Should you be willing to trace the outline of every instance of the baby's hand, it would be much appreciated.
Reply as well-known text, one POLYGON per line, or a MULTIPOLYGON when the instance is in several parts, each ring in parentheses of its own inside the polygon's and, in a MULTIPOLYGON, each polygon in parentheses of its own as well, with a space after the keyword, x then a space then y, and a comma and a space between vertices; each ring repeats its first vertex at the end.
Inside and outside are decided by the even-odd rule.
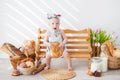
POLYGON ((51 50, 53 47, 53 46, 50 42, 48 45, 50 48, 51 50))
POLYGON ((62 48, 63 48, 64 44, 62 43, 60 43, 59 47, 62 48))
POLYGON ((63 58, 63 54, 62 56, 59 57, 62 58, 63 58))

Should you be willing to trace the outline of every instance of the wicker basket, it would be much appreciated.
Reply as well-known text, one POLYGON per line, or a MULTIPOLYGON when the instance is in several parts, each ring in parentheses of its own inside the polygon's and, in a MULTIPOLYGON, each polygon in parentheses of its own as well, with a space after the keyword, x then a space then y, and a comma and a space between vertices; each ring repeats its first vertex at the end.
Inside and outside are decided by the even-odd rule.
POLYGON ((113 57, 109 56, 108 59, 108 68, 111 69, 120 69, 120 58, 113 57))
POLYGON ((35 64, 33 59, 31 58, 26 58, 22 60, 18 63, 17 69, 23 74, 28 75, 32 73, 35 69, 35 64), (31 61, 33 64, 33 66, 31 67, 24 67, 18 66, 21 64, 19 63, 26 62, 27 61, 31 61))
POLYGON ((106 50, 105 48, 106 55, 108 58, 108 68, 111 69, 120 69, 120 58, 115 57, 111 56, 113 55, 113 50, 115 50, 115 48, 113 48, 113 44, 111 42, 107 42, 106 45, 106 50))
POLYGON ((29 75, 33 73, 32 72, 35 70, 35 66, 34 66, 31 68, 24 68, 17 66, 19 67, 17 67, 20 72, 25 75, 29 75))

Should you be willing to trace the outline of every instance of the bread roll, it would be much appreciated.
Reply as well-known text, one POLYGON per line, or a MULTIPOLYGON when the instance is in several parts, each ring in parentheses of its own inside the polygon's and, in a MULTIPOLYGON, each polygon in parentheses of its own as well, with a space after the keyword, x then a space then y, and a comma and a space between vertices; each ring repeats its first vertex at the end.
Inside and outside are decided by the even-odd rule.
POLYGON ((52 45, 52 49, 50 49, 51 56, 55 58, 62 56, 63 48, 59 47, 60 43, 58 42, 52 42, 51 45, 52 45))
POLYGON ((46 66, 45 62, 44 64, 42 64, 32 72, 33 75, 43 70, 45 68, 43 67, 47 67, 46 66))
POLYGON ((33 62, 29 61, 26 61, 27 68, 28 67, 33 67, 34 66, 33 62))
POLYGON ((114 49, 113 56, 119 58, 120 58, 120 49, 116 49, 115 51, 114 49))

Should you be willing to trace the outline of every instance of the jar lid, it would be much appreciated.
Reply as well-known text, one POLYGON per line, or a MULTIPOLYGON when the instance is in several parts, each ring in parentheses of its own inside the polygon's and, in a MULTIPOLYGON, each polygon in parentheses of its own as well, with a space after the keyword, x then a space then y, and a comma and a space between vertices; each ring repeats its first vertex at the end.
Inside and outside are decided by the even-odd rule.
POLYGON ((92 60, 90 61, 95 62, 101 62, 103 60, 99 57, 94 57, 90 59, 92 60))

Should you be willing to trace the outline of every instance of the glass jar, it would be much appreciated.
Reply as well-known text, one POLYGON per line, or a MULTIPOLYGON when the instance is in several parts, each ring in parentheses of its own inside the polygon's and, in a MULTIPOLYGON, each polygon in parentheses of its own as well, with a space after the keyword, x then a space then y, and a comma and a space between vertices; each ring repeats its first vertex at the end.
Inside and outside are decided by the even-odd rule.
POLYGON ((101 64, 102 60, 100 57, 94 57, 92 58, 91 59, 91 71, 93 72, 97 71, 101 71, 102 62, 101 64))
POLYGON ((103 72, 107 72, 108 70, 108 61, 107 63, 108 59, 107 57, 101 57, 102 61, 102 65, 101 70, 103 72))

